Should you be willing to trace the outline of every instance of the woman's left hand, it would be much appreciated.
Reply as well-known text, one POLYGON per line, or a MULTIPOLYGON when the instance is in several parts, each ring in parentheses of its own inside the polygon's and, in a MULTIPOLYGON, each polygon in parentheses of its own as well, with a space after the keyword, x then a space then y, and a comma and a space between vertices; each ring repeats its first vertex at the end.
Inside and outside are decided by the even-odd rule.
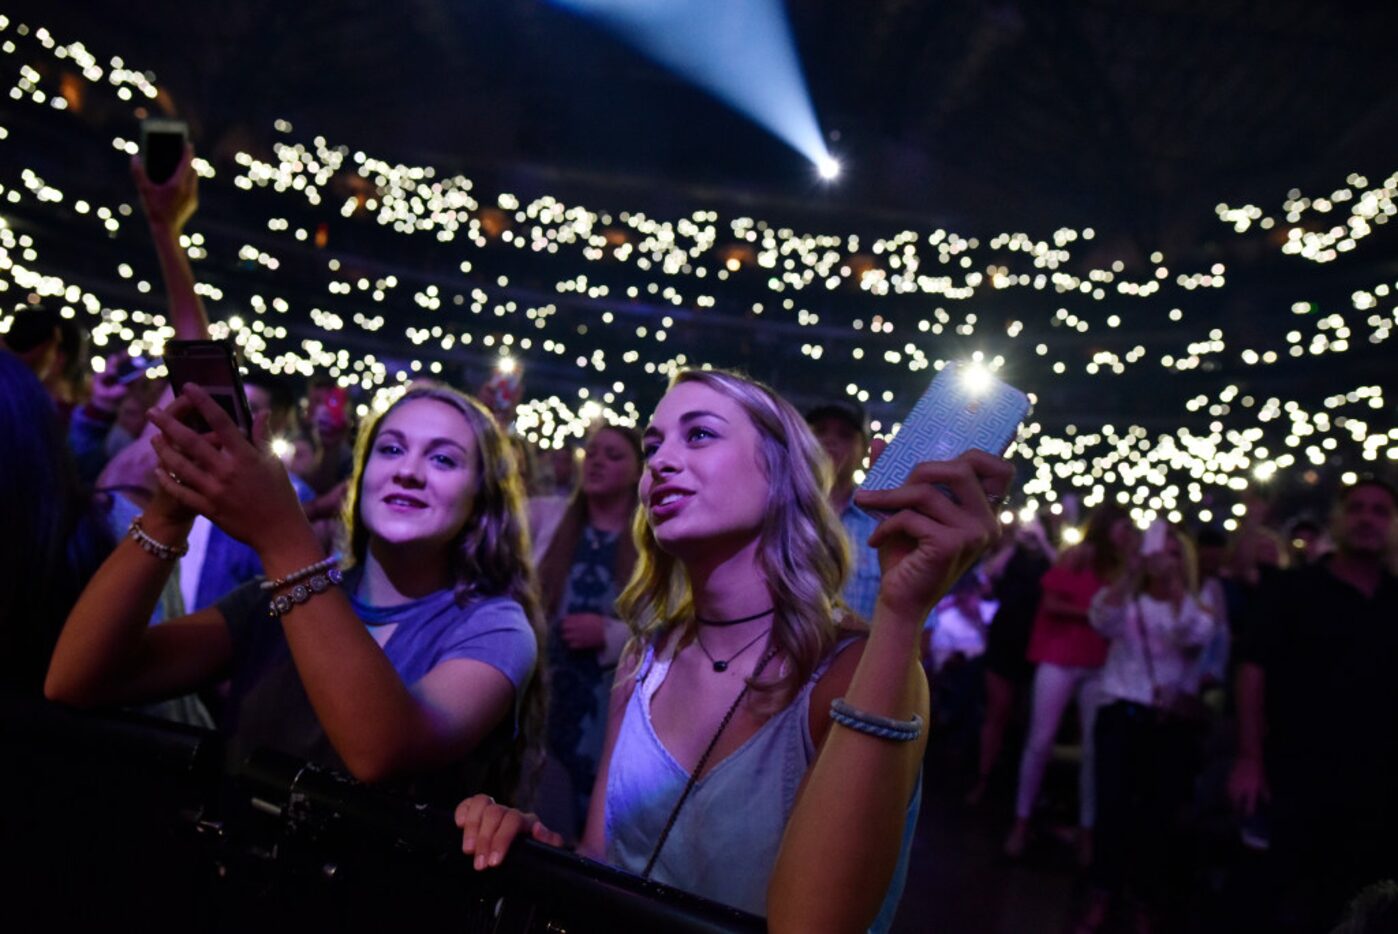
MULTIPOLYGON (((162 489, 175 500, 207 517, 227 534, 259 551, 285 531, 288 522, 305 522, 303 511, 282 462, 263 445, 250 442, 217 403, 201 388, 190 383, 165 410, 151 410, 150 417, 160 432, 151 439, 160 465, 154 474, 162 489), (212 431, 201 435, 183 421, 194 414, 201 415, 212 431)), ((254 424, 254 439, 260 441, 267 421, 264 415, 254 424)))
POLYGON ((920 625, 932 607, 999 537, 1001 525, 989 498, 1001 499, 1007 491, 1014 471, 1006 460, 974 449, 946 462, 923 462, 913 470, 903 486, 886 491, 857 491, 854 502, 861 507, 891 513, 869 538, 869 545, 878 548, 882 573, 878 602, 901 617, 920 625))

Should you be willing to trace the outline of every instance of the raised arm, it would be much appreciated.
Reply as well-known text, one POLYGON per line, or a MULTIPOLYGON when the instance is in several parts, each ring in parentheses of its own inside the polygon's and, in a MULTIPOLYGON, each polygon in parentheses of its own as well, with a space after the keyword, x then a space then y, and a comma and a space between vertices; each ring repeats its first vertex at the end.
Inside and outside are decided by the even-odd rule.
MULTIPOLYGON (((284 614, 280 622, 303 686, 321 725, 341 759, 358 779, 375 782, 452 762, 473 749, 513 708, 514 688, 507 676, 486 663, 459 658, 438 664, 414 685, 406 685, 342 593, 333 587, 284 614)), ((285 577, 325 557, 278 458, 247 441, 224 412, 198 386, 190 386, 169 412, 152 415, 161 433, 155 443, 161 466, 154 476, 164 491, 190 509, 202 513, 230 535, 257 550, 269 578, 285 577), (214 430, 216 443, 193 432, 178 420, 181 406, 194 406, 214 430)))
POLYGON ((202 300, 195 290, 195 280, 188 256, 180 241, 185 225, 198 208, 197 175, 193 168, 194 148, 187 144, 182 158, 173 175, 162 184, 153 183, 146 174, 139 155, 132 158, 131 173, 144 209, 166 289, 171 324, 178 339, 208 339, 209 321, 202 300))
MULTIPOLYGON (((768 892, 768 922, 772 932, 866 930, 878 911, 898 862, 907 810, 919 774, 926 735, 911 742, 895 742, 832 723, 787 825, 768 892)), ((921 464, 897 490, 858 493, 859 506, 896 513, 881 523, 869 542, 879 549, 883 577, 870 635, 843 691, 846 704, 866 713, 899 720, 927 716, 927 687, 918 662, 918 640, 929 609, 996 539, 1000 527, 986 496, 1003 494, 1012 475, 1008 463, 980 452, 971 452, 951 462, 921 464), (948 487, 956 500, 936 488, 948 487)), ((826 677, 839 677, 839 662, 826 677)))
MULTIPOLYGON (((171 178, 159 185, 149 181, 139 156, 132 157, 131 172, 145 213, 165 285, 171 326, 177 339, 207 339, 209 335, 208 317, 201 298, 195 290, 195 281, 188 256, 179 241, 185 225, 198 208, 197 175, 193 169, 193 148, 187 144, 184 155, 171 178)), ((149 443, 156 430, 153 422, 148 422, 137 442, 127 446, 106 464, 97 480, 98 489, 142 490, 146 494, 153 492, 154 456, 149 443)), ((158 402, 163 406, 174 397, 168 387, 158 402)))

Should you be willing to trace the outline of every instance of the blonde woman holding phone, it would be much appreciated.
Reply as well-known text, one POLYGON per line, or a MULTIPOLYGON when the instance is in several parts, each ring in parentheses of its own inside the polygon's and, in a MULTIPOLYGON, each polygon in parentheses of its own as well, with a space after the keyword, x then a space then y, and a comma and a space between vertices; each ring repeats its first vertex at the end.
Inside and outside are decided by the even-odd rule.
MULTIPOLYGON (((845 612, 839 597, 849 562, 840 525, 827 501, 829 463, 798 412, 764 385, 724 371, 685 371, 675 378, 645 431, 640 513, 635 530, 640 561, 619 607, 637 635, 619 668, 602 762, 580 851, 589 857, 766 917, 773 931, 886 930, 897 906, 917 809, 929 690, 918 658, 921 633, 929 609, 994 540, 1000 528, 988 497, 1004 493, 1012 471, 1003 460, 976 451, 946 463, 923 463, 898 489, 857 494, 859 505, 890 514, 872 536, 884 573, 872 620, 866 623, 845 612)), ((561 839, 532 817, 479 796, 461 802, 456 819, 478 869, 497 865, 518 833, 557 845, 561 839)))

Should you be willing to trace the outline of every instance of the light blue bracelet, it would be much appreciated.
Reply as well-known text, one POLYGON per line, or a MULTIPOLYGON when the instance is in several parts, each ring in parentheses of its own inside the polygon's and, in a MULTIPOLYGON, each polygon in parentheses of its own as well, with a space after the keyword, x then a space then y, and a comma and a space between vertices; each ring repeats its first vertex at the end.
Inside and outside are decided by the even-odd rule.
POLYGON ((899 720, 862 711, 846 703, 843 698, 838 698, 831 702, 830 715, 833 721, 847 728, 880 738, 903 742, 915 741, 923 732, 924 720, 916 714, 909 720, 899 720))

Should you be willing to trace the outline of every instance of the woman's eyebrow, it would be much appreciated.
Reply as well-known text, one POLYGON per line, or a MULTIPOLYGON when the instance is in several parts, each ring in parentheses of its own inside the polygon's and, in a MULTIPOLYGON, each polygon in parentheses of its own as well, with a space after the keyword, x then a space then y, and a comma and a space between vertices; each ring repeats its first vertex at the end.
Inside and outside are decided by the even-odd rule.
POLYGON ((694 410, 681 415, 679 419, 680 423, 685 423, 693 421, 697 419, 707 417, 714 418, 726 423, 729 421, 722 416, 714 412, 705 410, 694 410))
POLYGON ((449 446, 454 447, 461 451, 464 455, 468 450, 459 442, 450 438, 444 437, 438 437, 429 441, 427 447, 429 450, 443 446, 449 446))

